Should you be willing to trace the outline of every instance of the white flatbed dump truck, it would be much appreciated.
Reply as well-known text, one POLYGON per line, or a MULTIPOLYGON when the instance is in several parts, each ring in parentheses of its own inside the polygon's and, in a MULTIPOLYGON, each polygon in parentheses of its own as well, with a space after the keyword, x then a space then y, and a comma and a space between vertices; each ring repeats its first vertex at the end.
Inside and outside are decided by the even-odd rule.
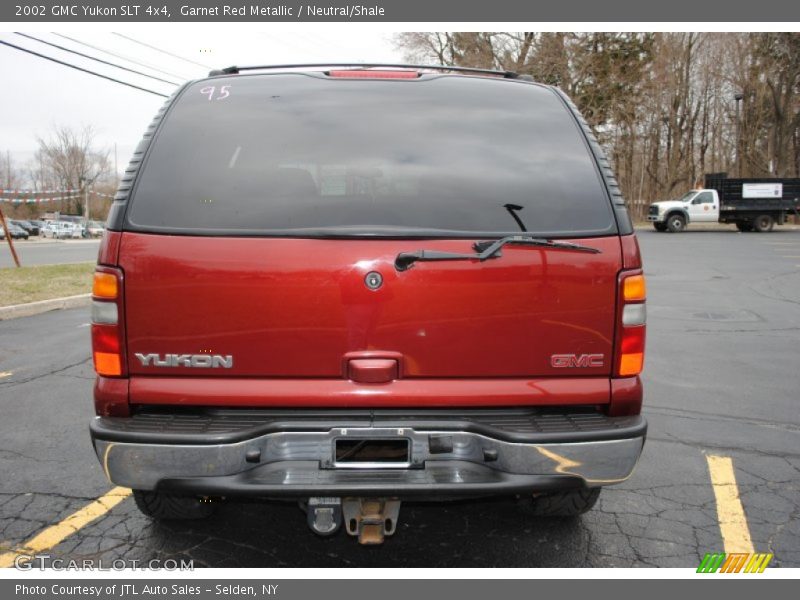
POLYGON ((704 188, 691 190, 678 199, 656 202, 650 205, 647 217, 657 231, 681 232, 691 223, 706 223, 715 222, 735 224, 738 230, 744 232, 754 231, 761 232, 771 231, 775 224, 782 225, 790 214, 800 215, 800 178, 773 179, 769 178, 747 179, 729 179, 723 174, 706 175, 704 188))

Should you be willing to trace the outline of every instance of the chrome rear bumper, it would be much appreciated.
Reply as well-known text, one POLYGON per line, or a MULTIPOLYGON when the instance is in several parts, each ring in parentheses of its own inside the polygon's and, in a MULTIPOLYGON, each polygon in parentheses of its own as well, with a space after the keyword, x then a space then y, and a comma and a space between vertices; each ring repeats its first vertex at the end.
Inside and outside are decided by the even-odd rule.
POLYGON ((107 477, 116 485, 147 490, 153 489, 222 495, 243 494, 268 496, 373 495, 418 496, 505 494, 565 487, 598 486, 618 483, 629 477, 642 453, 647 423, 640 417, 605 418, 586 430, 556 426, 546 431, 510 430, 510 425, 478 428, 469 417, 446 419, 431 416, 378 419, 372 417, 366 422, 347 418, 337 421, 313 420, 303 429, 303 421, 277 419, 268 428, 254 429, 241 440, 242 433, 188 433, 177 422, 154 431, 150 423, 137 432, 130 419, 96 418, 92 425, 93 444, 107 477), (338 439, 409 440, 408 462, 398 464, 336 464, 334 447, 338 439))

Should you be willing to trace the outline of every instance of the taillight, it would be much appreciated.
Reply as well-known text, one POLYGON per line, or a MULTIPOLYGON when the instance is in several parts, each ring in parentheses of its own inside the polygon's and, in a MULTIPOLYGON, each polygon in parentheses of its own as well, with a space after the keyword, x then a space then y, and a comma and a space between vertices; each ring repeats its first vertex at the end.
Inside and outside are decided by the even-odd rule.
POLYGON ((642 371, 644 360, 646 329, 646 288, 644 276, 640 270, 621 272, 619 279, 619 296, 620 304, 618 314, 615 375, 619 377, 629 377, 637 375, 642 371))
POLYGON ((94 275, 91 314, 91 332, 94 367, 97 374, 106 377, 121 377, 126 375, 123 347, 123 332, 120 320, 122 313, 122 288, 123 278, 121 270, 103 266, 98 266, 94 275))
POLYGON ((115 273, 105 272, 95 272, 94 277, 92 294, 96 298, 108 299, 115 300, 119 294, 117 275, 115 273))

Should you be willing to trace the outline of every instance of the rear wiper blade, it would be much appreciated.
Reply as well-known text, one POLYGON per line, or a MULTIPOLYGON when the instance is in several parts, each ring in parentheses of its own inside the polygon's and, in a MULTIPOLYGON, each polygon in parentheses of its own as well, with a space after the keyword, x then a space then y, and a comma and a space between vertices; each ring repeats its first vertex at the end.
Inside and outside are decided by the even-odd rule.
POLYGON ((522 235, 513 235, 494 240, 480 241, 473 244, 476 254, 459 253, 431 250, 420 250, 409 252, 400 252, 395 259, 395 268, 399 271, 405 271, 412 267, 415 262, 460 260, 475 260, 480 262, 502 256, 501 249, 505 244, 526 245, 592 253, 601 253, 599 249, 568 242, 561 242, 540 238, 522 235))
POLYGON ((592 253, 602 253, 599 249, 569 242, 563 242, 517 234, 495 240, 481 241, 473 244, 473 248, 479 253, 492 255, 500 250, 505 244, 526 245, 546 247, 592 253))

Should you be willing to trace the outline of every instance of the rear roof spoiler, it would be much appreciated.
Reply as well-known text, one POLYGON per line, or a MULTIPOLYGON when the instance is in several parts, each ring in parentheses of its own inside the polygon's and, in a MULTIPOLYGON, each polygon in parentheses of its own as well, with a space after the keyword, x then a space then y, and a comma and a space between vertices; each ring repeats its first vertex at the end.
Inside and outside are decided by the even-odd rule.
POLYGON ((232 66, 213 70, 209 72, 209 77, 238 74, 244 71, 269 70, 287 70, 307 68, 333 68, 337 69, 344 68, 366 69, 373 68, 412 69, 447 72, 452 72, 498 76, 508 79, 517 79, 527 81, 533 81, 533 77, 515 72, 468 67, 441 65, 398 64, 390 63, 301 63, 299 64, 265 65, 253 66, 232 66))

